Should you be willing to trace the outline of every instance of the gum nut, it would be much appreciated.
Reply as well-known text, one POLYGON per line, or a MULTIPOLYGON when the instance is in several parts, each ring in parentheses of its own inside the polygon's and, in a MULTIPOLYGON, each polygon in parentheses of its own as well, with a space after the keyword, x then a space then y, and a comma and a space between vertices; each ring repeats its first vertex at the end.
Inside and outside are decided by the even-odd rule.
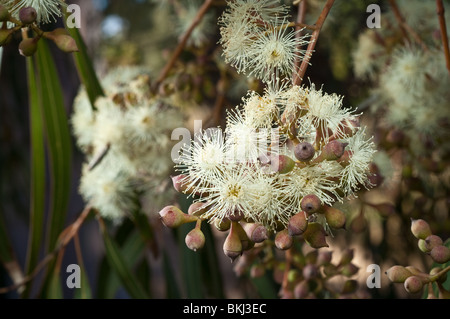
POLYGON ((37 13, 35 9, 31 7, 26 7, 19 10, 19 18, 22 23, 27 24, 31 24, 35 22, 37 17, 37 13))
POLYGON ((325 211, 325 217, 329 226, 336 229, 344 228, 346 221, 346 217, 344 213, 340 210, 333 207, 326 206, 325 211))
POLYGON ((413 275, 409 270, 404 267, 399 265, 395 265, 390 268, 386 271, 386 274, 391 282, 396 283, 402 283, 409 277, 413 275))
POLYGON ((282 250, 286 250, 292 247, 293 242, 293 238, 290 236, 289 235, 287 229, 286 229, 277 233, 275 237, 275 244, 278 249, 282 250))
POLYGON ((234 228, 233 226, 232 226, 224 242, 223 247, 224 254, 230 258, 232 262, 233 261, 238 257, 241 255, 243 250, 241 241, 238 234, 234 228))
POLYGON ((410 276, 404 281, 404 285, 406 292, 414 294, 419 292, 422 290, 423 286, 422 280, 417 276, 410 276))
POLYGON ((432 250, 435 246, 439 246, 443 244, 443 240, 439 236, 435 235, 430 235, 424 240, 425 244, 425 247, 428 252, 432 250))
POLYGON ((294 154, 296 158, 300 161, 305 162, 309 161, 313 158, 315 154, 315 150, 312 144, 307 142, 303 142, 301 143, 296 145, 294 149, 294 154))
POLYGON ((441 245, 437 245, 439 246, 435 246, 430 252, 430 255, 433 260, 438 263, 443 264, 449 261, 450 259, 450 249, 445 246, 441 245))
POLYGON ((322 225, 316 222, 311 222, 313 223, 309 223, 307 228, 303 235, 304 240, 313 248, 317 248, 328 247, 328 245, 326 241, 326 234, 324 229, 322 225))
POLYGON ((294 236, 301 235, 306 229, 308 225, 308 220, 307 220, 304 212, 303 211, 301 212, 296 214, 289 219, 288 226, 288 232, 290 236, 294 236))
POLYGON ((309 215, 314 214, 312 213, 318 212, 322 205, 321 201, 320 200, 316 195, 312 194, 303 197, 301 201, 301 209, 309 215))

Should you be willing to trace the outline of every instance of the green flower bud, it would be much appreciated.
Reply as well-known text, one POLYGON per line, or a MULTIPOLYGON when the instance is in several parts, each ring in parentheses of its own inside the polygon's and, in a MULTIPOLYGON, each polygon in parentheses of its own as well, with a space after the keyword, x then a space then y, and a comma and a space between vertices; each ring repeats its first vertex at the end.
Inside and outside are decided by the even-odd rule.
POLYGON ((423 283, 420 277, 416 276, 409 276, 404 282, 404 286, 406 291, 413 294, 417 293, 421 291, 423 287, 423 283))
POLYGON ((20 21, 24 24, 31 24, 35 22, 37 17, 37 13, 35 9, 31 7, 26 7, 19 10, 19 17, 20 21))
POLYGON ((304 240, 308 243, 311 247, 316 248, 328 247, 328 244, 326 242, 326 233, 322 225, 316 222, 311 222, 313 223, 309 223, 307 228, 303 235, 304 240))
POLYGON ((215 219, 214 224, 217 230, 221 231, 225 231, 229 230, 231 225, 231 221, 229 219, 225 219, 219 220, 221 219, 215 219))
POLYGON ((165 226, 171 228, 175 228, 183 224, 196 221, 198 220, 198 217, 191 215, 186 214, 181 211, 178 207, 172 206, 165 206, 159 213, 160 216, 162 221, 165 226))
POLYGON ((414 236, 419 239, 425 239, 432 234, 429 224, 426 221, 422 219, 411 219, 411 231, 414 236))
POLYGON ((296 214, 289 219, 288 227, 287 227, 289 235, 291 236, 295 236, 300 235, 305 231, 308 225, 308 220, 307 220, 304 212, 301 212, 296 214))
POLYGON ((409 277, 413 275, 408 269, 402 266, 396 265, 389 268, 386 272, 386 274, 391 282, 398 283, 402 283, 409 277))
POLYGON ((315 154, 315 150, 312 144, 307 142, 303 142, 301 143, 296 145, 294 149, 294 154, 295 156, 299 161, 306 162, 310 161, 313 158, 315 154))
POLYGON ((185 238, 185 242, 188 248, 194 251, 196 251, 199 249, 203 248, 205 243, 205 237, 199 226, 197 228, 197 226, 189 232, 186 236, 185 238))
POLYGON ((294 169, 295 163, 291 158, 285 155, 274 155, 276 156, 271 156, 270 162, 270 166, 272 171, 277 172, 281 174, 285 174, 288 173, 294 169))
POLYGON ((27 57, 34 55, 34 54, 37 50, 37 45, 39 38, 37 37, 33 38, 30 38, 24 39, 20 42, 19 47, 19 52, 22 56, 27 57))
POLYGON ((289 230, 285 229, 276 234, 275 239, 275 244, 278 249, 282 250, 286 250, 292 247, 293 241, 293 237, 289 235, 288 231, 289 230))
POLYGON ((431 258, 436 262, 440 264, 443 264, 449 261, 450 259, 450 249, 445 246, 441 245, 439 245, 430 250, 430 254, 431 258))
POLYGON ((239 237, 239 235, 236 229, 236 222, 232 222, 231 225, 230 230, 224 242, 223 247, 224 254, 230 258, 232 262, 238 257, 242 254, 243 249, 241 241, 239 237))
POLYGON ((319 210, 322 206, 322 204, 320 200, 316 195, 312 194, 303 197, 301 201, 301 209, 309 215, 310 215, 319 211, 319 210))
POLYGON ((0 22, 6 21, 10 18, 10 14, 6 7, 2 5, 0 5, 0 22))
POLYGON ((344 228, 346 221, 346 217, 344 213, 340 210, 336 208, 324 205, 325 215, 325 217, 329 226, 336 229, 344 228))

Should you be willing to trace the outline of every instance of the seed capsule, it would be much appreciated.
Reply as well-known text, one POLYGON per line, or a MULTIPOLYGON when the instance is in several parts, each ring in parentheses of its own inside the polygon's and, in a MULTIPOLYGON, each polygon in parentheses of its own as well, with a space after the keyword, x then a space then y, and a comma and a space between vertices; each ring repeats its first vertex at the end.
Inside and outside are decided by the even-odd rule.
POLYGON ((301 209, 309 215, 314 214, 312 213, 318 212, 322 205, 321 201, 320 200, 316 195, 312 194, 303 197, 301 201, 301 209))
POLYGON ((315 154, 315 150, 312 144, 307 142, 303 142, 301 143, 296 145, 294 149, 294 154, 295 156, 299 161, 306 162, 310 161, 313 158, 315 154))
POLYGON ((417 276, 410 276, 405 280, 404 285, 405 289, 408 293, 412 293, 412 294, 420 292, 422 290, 423 286, 422 280, 417 276))
POLYGON ((286 250, 292 247, 293 241, 293 239, 290 235, 289 237, 288 231, 289 230, 285 229, 276 234, 275 239, 275 244, 278 249, 282 250, 286 250))
POLYGON ((35 9, 31 7, 26 7, 19 10, 19 17, 20 21, 24 24, 31 24, 35 22, 37 17, 37 13, 35 9))
POLYGON ((344 228, 346 221, 346 217, 344 213, 340 210, 336 208, 328 206, 324 206, 325 213, 325 217, 329 226, 336 229, 344 228))
POLYGON ((301 235, 306 229, 308 225, 308 220, 307 220, 304 212, 300 212, 291 217, 289 221, 287 229, 290 236, 294 236, 301 235))
POLYGON ((307 228, 303 235, 304 240, 312 247, 315 248, 329 247, 326 241, 326 234, 324 229, 322 225, 316 222, 311 222, 313 223, 309 223, 307 228))

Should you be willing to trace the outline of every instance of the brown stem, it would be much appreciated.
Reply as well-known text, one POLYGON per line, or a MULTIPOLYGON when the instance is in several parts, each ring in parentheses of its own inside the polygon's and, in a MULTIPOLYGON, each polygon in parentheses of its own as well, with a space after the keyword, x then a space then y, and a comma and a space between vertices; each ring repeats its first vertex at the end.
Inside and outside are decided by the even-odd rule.
POLYGON ((286 250, 285 254, 286 266, 284 270, 282 285, 281 289, 284 291, 288 289, 288 284, 289 284, 288 280, 289 278, 288 276, 290 271, 292 260, 292 248, 291 248, 287 250, 286 250))
POLYGON ((43 268, 57 256, 58 256, 58 261, 61 256, 60 251, 62 253, 71 240, 78 232, 81 226, 91 211, 92 207, 88 205, 83 211, 74 223, 69 226, 61 233, 60 238, 59 244, 56 249, 44 257, 44 258, 34 269, 30 274, 24 277, 22 281, 16 284, 9 286, 0 288, 0 294, 4 294, 11 291, 18 289, 32 280, 38 275, 43 268))
POLYGON ((203 17, 206 13, 212 3, 212 0, 206 0, 200 8, 198 12, 188 29, 182 37, 179 43, 170 59, 161 72, 157 80, 154 85, 154 90, 156 91, 158 87, 164 80, 182 52, 191 34, 195 28, 201 21, 203 17))
POLYGON ((330 11, 333 5, 335 0, 327 0, 321 13, 315 24, 315 28, 312 34, 311 39, 308 45, 306 54, 300 66, 298 74, 293 83, 295 85, 300 85, 302 81, 310 60, 319 36, 322 27, 324 22, 330 11))
MULTIPOLYGON (((306 9, 306 0, 303 0, 300 4, 298 8, 296 25, 296 29, 297 33, 296 36, 297 38, 301 36, 300 29, 301 31, 301 25, 303 25, 306 9)), ((295 59, 293 77, 293 84, 297 83, 300 79, 298 75, 298 73, 300 61, 299 57, 296 57, 295 59)), ((297 48, 298 51, 301 48, 297 48)))
POLYGON ((448 39, 446 26, 445 15, 444 16, 445 11, 444 7, 443 2, 442 0, 436 0, 437 10, 437 12, 439 20, 441 35, 446 63, 447 70, 448 70, 450 74, 450 52, 448 39))
POLYGON ((404 35, 408 40, 408 35, 411 35, 418 44, 422 47, 424 51, 428 51, 429 50, 425 43, 424 43, 420 37, 406 22, 400 11, 400 10, 395 0, 389 0, 389 3, 392 9, 396 19, 397 20, 404 35))

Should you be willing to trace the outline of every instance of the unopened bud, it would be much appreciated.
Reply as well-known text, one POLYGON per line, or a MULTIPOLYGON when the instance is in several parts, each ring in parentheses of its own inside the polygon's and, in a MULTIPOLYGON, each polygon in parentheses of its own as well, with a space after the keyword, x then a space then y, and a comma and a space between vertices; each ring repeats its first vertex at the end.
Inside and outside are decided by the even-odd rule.
POLYGON ((410 276, 404 281, 404 285, 405 289, 408 293, 413 293, 411 294, 417 293, 421 291, 423 287, 423 283, 421 279, 417 276, 410 276))
POLYGON ((425 242, 424 246, 428 253, 429 252, 435 247, 443 244, 443 240, 439 236, 435 235, 430 235, 423 241, 425 242))
POLYGON ((224 242, 223 246, 223 250, 226 256, 227 256, 233 261, 239 256, 242 254, 243 247, 235 226, 236 222, 232 222, 230 230, 224 242))
POLYGON ((34 55, 34 54, 37 50, 37 45, 39 38, 35 37, 36 38, 27 38, 22 40, 19 45, 19 53, 23 56, 28 57, 34 55))
POLYGON ((12 35, 13 31, 12 29, 0 29, 0 46, 2 46, 6 44, 12 39, 12 35))
POLYGON ((0 5, 0 22, 6 21, 10 18, 10 14, 6 7, 2 5, 0 5))
POLYGON ((241 241, 242 249, 243 250, 247 250, 251 249, 254 245, 254 242, 251 241, 248 236, 241 224, 237 222, 232 222, 237 233, 241 241))
POLYGON ((250 240, 256 243, 260 243, 264 241, 268 238, 268 232, 267 228, 260 224, 254 223, 247 223, 244 228, 250 240))
POLYGON ((309 223, 307 228, 303 235, 304 240, 312 247, 315 248, 329 247, 326 241, 326 233, 322 225, 316 222, 311 222, 313 223, 309 223))
POLYGON ((32 7, 26 7, 19 10, 19 17, 20 21, 24 24, 31 24, 35 22, 37 17, 37 13, 35 9, 32 7))
POLYGON ((293 241, 293 240, 292 236, 290 236, 287 229, 285 229, 283 230, 278 232, 275 237, 275 244, 278 249, 282 250, 286 250, 292 247, 293 241))
POLYGON ((290 218, 289 221, 287 229, 290 236, 294 236, 301 235, 306 229, 308 225, 308 220, 307 220, 304 212, 299 212, 290 218))
POLYGON ((328 206, 325 206, 324 211, 325 209, 325 217, 329 226, 336 229, 344 228, 346 221, 346 217, 344 213, 340 210, 336 208, 328 206))
POLYGON ((321 201, 318 197, 317 195, 311 194, 303 197, 300 204, 302 210, 308 214, 309 215, 318 212, 322 205, 321 201))
POLYGON ((238 208, 233 210, 227 213, 227 217, 232 221, 240 221, 244 216, 244 215, 241 209, 238 208))
POLYGON ((437 245, 439 246, 435 246, 430 252, 430 255, 432 259, 436 262, 440 264, 443 264, 449 261, 450 259, 450 249, 445 246, 441 245, 437 245))
POLYGON ((411 219, 411 231, 414 236, 419 239, 425 239, 432 234, 429 224, 426 221, 422 219, 411 219))
POLYGON ((196 227, 190 231, 186 236, 185 238, 185 242, 188 248, 194 251, 196 251, 199 249, 203 248, 203 247, 205 243, 205 237, 203 233, 200 228, 201 227, 196 227))
POLYGON ((299 299, 303 299, 307 297, 310 291, 309 285, 308 281, 304 280, 300 282, 294 287, 294 294, 295 298, 299 299))
POLYGON ((272 171, 277 172, 281 174, 285 174, 288 173, 293 170, 293 169, 295 165, 295 161, 288 156, 284 155, 272 155, 270 161, 270 166, 272 171))
POLYGON ((320 162, 324 160, 326 160, 330 161, 339 159, 344 153, 345 149, 345 148, 348 144, 349 143, 339 141, 337 140, 333 140, 328 143, 323 147, 321 152, 319 156, 313 161, 316 162, 320 162))
POLYGON ((171 228, 175 228, 183 224, 196 221, 198 220, 198 217, 191 215, 186 214, 181 211, 178 207, 174 206, 166 206, 166 207, 162 209, 159 213, 160 216, 162 221, 165 226, 171 228))
POLYGON ((408 269, 402 266, 396 265, 389 268, 386 272, 386 274, 391 282, 396 283, 402 283, 409 277, 413 275, 408 269))
POLYGON ((341 266, 348 264, 353 260, 354 254, 354 249, 350 248, 346 249, 345 249, 342 254, 341 257, 339 264, 341 266))
POLYGON ((319 270, 317 266, 313 264, 308 264, 303 268, 302 273, 305 280, 308 280, 316 278, 319 274, 319 270))
POLYGON ((319 250, 317 260, 317 265, 325 265, 330 263, 332 259, 332 251, 319 250))
POLYGON ((425 253, 429 253, 430 251, 430 249, 428 249, 425 241, 426 240, 420 239, 418 241, 418 247, 421 251, 425 253))
POLYGON ((223 219, 215 219, 214 224, 217 230, 221 231, 225 231, 229 230, 231 225, 231 221, 229 219, 225 218, 223 219))
POLYGON ((296 145, 294 149, 294 154, 295 156, 299 161, 306 162, 310 161, 313 158, 315 154, 315 150, 312 144, 307 142, 303 142, 301 143, 296 145))
POLYGON ((185 193, 188 188, 185 181, 187 176, 183 174, 182 174, 175 176, 171 176, 172 181, 174 189, 178 192, 183 193, 185 193))

